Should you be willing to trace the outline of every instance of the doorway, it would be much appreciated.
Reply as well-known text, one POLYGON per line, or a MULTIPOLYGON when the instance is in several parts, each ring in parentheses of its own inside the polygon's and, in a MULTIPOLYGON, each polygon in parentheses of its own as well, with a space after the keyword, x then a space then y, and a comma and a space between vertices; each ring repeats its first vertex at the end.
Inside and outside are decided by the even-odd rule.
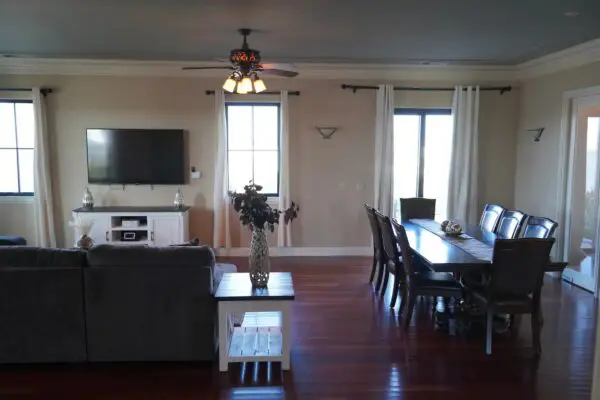
POLYGON ((570 107, 567 107, 568 121, 569 150, 567 159, 568 173, 565 186, 566 192, 564 234, 562 245, 563 258, 569 263, 562 276, 564 280, 597 294, 600 263, 600 107, 600 94, 575 97, 570 100, 570 107))

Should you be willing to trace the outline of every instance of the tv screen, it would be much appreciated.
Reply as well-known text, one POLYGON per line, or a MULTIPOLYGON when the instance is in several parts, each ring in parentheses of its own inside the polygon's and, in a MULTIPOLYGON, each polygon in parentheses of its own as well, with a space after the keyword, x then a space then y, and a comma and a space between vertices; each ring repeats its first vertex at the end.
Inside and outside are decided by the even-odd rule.
POLYGON ((185 184, 184 130, 130 129, 87 129, 87 148, 88 182, 94 184, 185 184))

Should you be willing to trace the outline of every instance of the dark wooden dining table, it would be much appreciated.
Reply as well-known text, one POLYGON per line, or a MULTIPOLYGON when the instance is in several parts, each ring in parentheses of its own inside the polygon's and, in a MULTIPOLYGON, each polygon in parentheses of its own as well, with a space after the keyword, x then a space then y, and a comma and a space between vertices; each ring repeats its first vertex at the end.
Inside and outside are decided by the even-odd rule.
MULTIPOLYGON (((427 267, 436 272, 453 272, 460 273, 470 270, 489 268, 491 262, 477 258, 446 239, 409 220, 402 220, 401 223, 405 228, 410 245, 415 254, 427 267)), ((461 224, 465 234, 473 238, 464 240, 477 240, 487 244, 493 247, 496 238, 495 234, 484 231, 477 226, 465 224, 461 224)), ((546 269, 546 272, 562 272, 568 263, 564 262, 551 260, 546 269)))

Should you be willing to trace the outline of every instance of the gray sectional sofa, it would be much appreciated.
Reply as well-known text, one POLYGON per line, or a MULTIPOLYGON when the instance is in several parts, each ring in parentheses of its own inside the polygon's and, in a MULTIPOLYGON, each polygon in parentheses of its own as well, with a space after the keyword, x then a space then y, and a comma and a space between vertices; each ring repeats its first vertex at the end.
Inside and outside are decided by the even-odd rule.
POLYGON ((209 247, 171 247, 159 248, 136 246, 130 247, 99 245, 86 252, 77 250, 24 247, 0 247, 0 363, 76 362, 117 361, 191 361, 214 360, 216 351, 216 303, 212 295, 214 254, 209 247))

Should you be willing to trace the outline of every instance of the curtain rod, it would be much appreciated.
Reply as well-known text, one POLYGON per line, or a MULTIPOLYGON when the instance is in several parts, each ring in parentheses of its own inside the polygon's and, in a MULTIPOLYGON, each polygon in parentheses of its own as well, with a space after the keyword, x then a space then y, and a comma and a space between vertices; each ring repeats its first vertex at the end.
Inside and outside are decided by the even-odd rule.
MULTIPOLYGON (((436 87, 394 87, 394 90, 413 91, 453 91, 456 89, 448 87, 446 88, 436 87)), ((343 89, 351 89, 355 94, 357 90, 369 89, 370 90, 377 90, 379 86, 372 86, 354 85, 342 84, 341 87, 343 89)), ((502 94, 512 90, 512 86, 493 86, 485 87, 480 87, 480 91, 498 91, 502 94)))
MULTIPOLYGON (((263 91, 265 92, 256 93, 252 93, 250 94, 257 95, 278 95, 281 93, 278 91, 263 91)), ((290 91, 289 90, 288 95, 294 96, 298 96, 300 95, 300 91, 290 91)), ((215 94, 215 90, 206 90, 206 95, 213 95, 215 94)))
MULTIPOLYGON (((31 88, 0 88, 0 92, 5 91, 24 92, 30 92, 34 90, 31 88)), ((53 92, 53 89, 49 88, 41 88, 40 91, 44 96, 53 92)))

